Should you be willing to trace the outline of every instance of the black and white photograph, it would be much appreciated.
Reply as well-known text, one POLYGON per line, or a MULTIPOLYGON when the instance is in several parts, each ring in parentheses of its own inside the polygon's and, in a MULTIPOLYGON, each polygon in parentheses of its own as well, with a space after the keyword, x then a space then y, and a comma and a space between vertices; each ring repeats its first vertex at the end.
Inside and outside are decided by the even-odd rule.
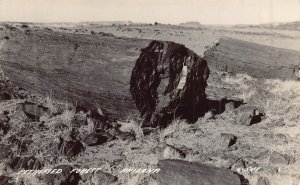
POLYGON ((0 185, 300 185, 300 0, 0 0, 0 185))

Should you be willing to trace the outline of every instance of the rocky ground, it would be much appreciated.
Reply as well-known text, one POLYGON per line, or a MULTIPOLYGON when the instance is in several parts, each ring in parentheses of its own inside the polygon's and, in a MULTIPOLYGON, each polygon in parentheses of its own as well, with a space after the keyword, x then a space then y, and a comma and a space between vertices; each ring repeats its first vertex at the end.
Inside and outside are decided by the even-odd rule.
MULTIPOLYGON (((119 173, 125 168, 156 169, 159 161, 163 159, 178 159, 195 162, 230 170, 244 176, 250 185, 295 185, 300 183, 299 157, 300 149, 300 127, 299 123, 300 99, 300 82, 271 79, 256 79, 244 74, 235 75, 214 71, 208 80, 207 94, 211 94, 212 89, 220 89, 219 96, 232 98, 244 101, 242 105, 232 102, 227 103, 223 112, 214 107, 209 111, 194 124, 189 124, 184 120, 175 119, 166 129, 146 129, 141 127, 142 120, 136 115, 122 121, 111 121, 99 110, 97 115, 81 110, 68 102, 55 100, 50 94, 46 97, 29 93, 24 90, 13 86, 5 76, 1 73, 0 114, 0 184, 76 184, 125 184, 130 185, 145 184, 163 184, 161 178, 157 178, 157 174, 141 173, 119 173), (99 172, 91 174, 32 175, 18 175, 19 169, 51 169, 57 167, 65 169, 84 168, 102 168, 99 172)), ((235 28, 213 27, 197 29, 191 29, 165 25, 105 26, 94 25, 69 27, 49 27, 36 28, 30 24, 30 29, 50 29, 55 31, 72 32, 79 34, 112 34, 118 36, 136 37, 167 40, 182 43, 199 54, 203 54, 206 47, 222 36, 232 37, 268 45, 292 49, 300 51, 299 41, 300 37, 300 31, 248 28, 235 28)), ((18 29, 29 29, 28 25, 12 25, 18 29)), ((0 29, 7 29, 4 25, 0 29)), ((174 167, 174 171, 179 170, 174 167)))

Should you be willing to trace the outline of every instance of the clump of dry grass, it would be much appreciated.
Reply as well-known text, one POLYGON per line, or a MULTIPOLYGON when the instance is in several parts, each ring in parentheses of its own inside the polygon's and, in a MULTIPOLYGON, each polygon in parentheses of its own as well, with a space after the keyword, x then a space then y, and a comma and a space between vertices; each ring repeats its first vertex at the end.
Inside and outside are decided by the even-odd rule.
POLYGON ((0 175, 3 175, 5 170, 6 166, 5 162, 1 161, 0 164, 0 175))
POLYGON ((15 174, 17 175, 13 175, 14 180, 13 180, 16 185, 44 185, 44 184, 37 176, 29 175, 21 175, 15 174))
POLYGON ((132 116, 134 117, 131 117, 124 121, 118 121, 118 125, 119 124, 121 125, 120 130, 124 132, 133 132, 135 135, 136 139, 140 139, 140 140, 144 138, 144 136, 143 131, 141 125, 142 127, 142 124, 136 116, 132 116))
POLYGON ((208 111, 204 116, 199 118, 195 124, 189 124, 184 120, 178 119, 174 119, 172 123, 166 128, 161 131, 160 136, 160 142, 164 142, 167 138, 172 138, 177 137, 182 139, 183 141, 181 142, 179 143, 187 143, 183 140, 186 138, 189 138, 189 135, 194 131, 192 130, 196 130, 202 126, 200 125, 207 124, 208 124, 209 120, 213 117, 213 113, 210 111, 208 111), (186 134, 187 136, 187 137, 185 136, 186 134))
POLYGON ((204 116, 199 118, 196 123, 197 124, 206 124, 209 120, 209 119, 213 118, 214 115, 213 115, 212 111, 207 111, 209 112, 206 112, 204 116))
POLYGON ((49 109, 50 113, 53 114, 58 112, 58 108, 55 104, 52 96, 51 95, 47 95, 46 98, 45 102, 45 106, 49 109))
POLYGON ((236 87, 240 92, 237 96, 237 98, 240 98, 244 100, 244 102, 248 102, 251 98, 251 97, 255 95, 256 91, 257 91, 255 86, 251 88, 250 84, 248 82, 252 81, 256 82, 258 80, 246 74, 237 74, 234 76, 228 75, 227 74, 223 80, 224 82, 229 84, 231 85, 235 85, 236 87))
POLYGON ((181 132, 185 132, 189 127, 189 126, 185 120, 175 119, 169 126, 162 130, 161 129, 160 138, 160 142, 164 142, 166 139, 166 138, 170 138, 174 137, 175 134, 179 134, 181 132))
POLYGON ((273 119, 278 119, 283 117, 288 120, 293 121, 297 120, 299 117, 297 113, 300 109, 300 82, 294 81, 286 81, 275 79, 258 80, 248 75, 242 74, 238 74, 235 76, 231 76, 227 75, 224 79, 224 82, 235 86, 239 93, 237 96, 238 98, 242 98, 246 103, 251 101, 251 103, 263 108, 267 116, 273 119))
POLYGON ((68 110, 70 109, 66 109, 62 114, 61 116, 60 114, 60 118, 62 122, 62 123, 68 125, 68 128, 71 129, 72 127, 71 122, 72 124, 72 119, 73 121, 75 115, 75 111, 74 109, 68 110))
POLYGON ((84 132, 91 133, 95 130, 95 123, 94 123, 93 119, 89 118, 87 118, 87 124, 82 126, 81 127, 80 131, 84 132))

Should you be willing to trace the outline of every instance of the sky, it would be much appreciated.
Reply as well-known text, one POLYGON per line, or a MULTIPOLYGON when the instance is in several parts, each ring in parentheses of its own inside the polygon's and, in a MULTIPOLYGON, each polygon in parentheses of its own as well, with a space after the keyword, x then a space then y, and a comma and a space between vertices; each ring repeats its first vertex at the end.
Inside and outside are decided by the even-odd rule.
POLYGON ((300 21, 300 0, 0 0, 0 21, 27 22, 72 22, 95 21, 127 21, 151 23, 157 22, 175 24, 188 21, 197 21, 203 24, 257 24, 275 22, 283 22, 300 21))

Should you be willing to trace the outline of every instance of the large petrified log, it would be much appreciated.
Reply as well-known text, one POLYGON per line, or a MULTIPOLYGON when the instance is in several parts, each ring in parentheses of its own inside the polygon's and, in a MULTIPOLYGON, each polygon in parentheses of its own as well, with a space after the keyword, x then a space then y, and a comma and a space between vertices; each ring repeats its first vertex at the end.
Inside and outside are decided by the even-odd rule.
POLYGON ((299 69, 300 65, 300 52, 292 50, 277 48, 259 44, 244 41, 228 38, 222 38, 217 42, 210 49, 205 52, 204 57, 208 63, 210 68, 215 68, 219 70, 236 73, 245 73, 258 78, 276 78, 285 80, 286 79, 299 79, 300 77, 299 69))
POLYGON ((140 111, 146 118, 146 122, 150 122, 150 126, 165 125, 171 120, 171 115, 182 116, 192 119, 197 117, 205 96, 206 81, 209 71, 205 61, 199 57, 193 52, 182 45, 171 42, 156 41, 128 38, 119 38, 110 36, 88 35, 55 32, 47 30, 29 30, 25 31, 15 30, 1 36, 5 42, 0 50, 0 61, 4 72, 14 84, 34 93, 49 94, 57 98, 69 101, 89 110, 95 110, 100 109, 114 119, 123 119, 140 111))
POLYGON ((43 30, 35 30, 24 32, 17 30, 5 35, 10 39, 6 39, 0 51, 1 66, 4 72, 15 85, 23 88, 33 93, 46 94, 51 94, 56 98, 69 101, 87 109, 92 110, 102 108, 104 112, 107 111, 115 118, 122 118, 136 112, 135 104, 131 98, 129 87, 131 72, 140 53, 140 49, 147 46, 151 41, 146 40, 130 39, 111 37, 106 37, 61 33, 43 30))

